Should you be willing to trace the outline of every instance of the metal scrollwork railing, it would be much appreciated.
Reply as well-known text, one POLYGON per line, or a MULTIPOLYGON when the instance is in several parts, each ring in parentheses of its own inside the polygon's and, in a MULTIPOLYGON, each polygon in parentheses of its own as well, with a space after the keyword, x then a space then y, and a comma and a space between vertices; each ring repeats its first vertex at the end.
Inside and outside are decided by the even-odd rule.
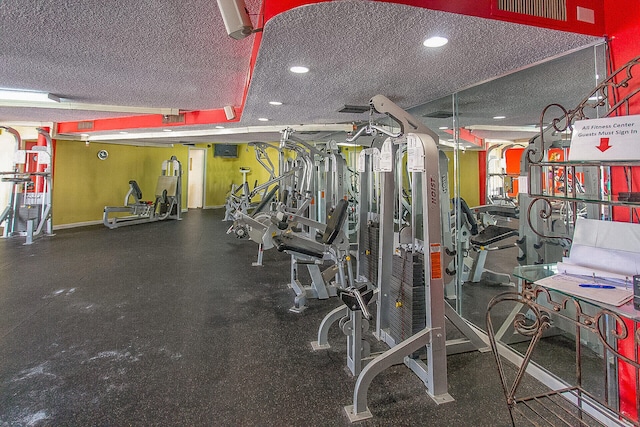
MULTIPOLYGON (((542 208, 537 211, 537 216, 543 220, 550 220, 553 212, 553 207, 551 201, 542 197, 537 197, 532 199, 527 210, 527 214, 526 218, 528 222, 529 229, 535 234, 544 239, 564 239, 569 245, 572 243, 572 239, 565 235, 553 235, 545 234, 537 230, 532 221, 531 214, 534 206, 537 202, 541 202, 544 204, 542 208)), ((572 224, 575 224, 576 219, 575 214, 572 217, 572 224)), ((569 210, 574 213, 578 210, 574 209, 569 210)), ((565 203, 572 203, 570 202, 562 202, 565 203)))
MULTIPOLYGON (((637 322, 612 309, 598 307, 568 295, 550 291, 542 286, 526 282, 520 292, 505 292, 494 297, 489 304, 486 315, 487 333, 496 360, 500 378, 514 426, 524 419, 536 426, 538 419, 544 420, 544 425, 628 425, 639 426, 640 405, 636 402, 637 415, 631 414, 620 408, 617 398, 608 394, 611 382, 617 383, 617 377, 603 376, 603 384, 597 385, 592 378, 583 384, 583 372, 582 354, 593 336, 601 346, 598 354, 604 364, 618 370, 624 364, 630 369, 629 378, 638 378, 640 363, 637 358, 640 335, 637 322), (562 330, 573 333, 576 360, 575 369, 574 383, 532 396, 522 396, 523 391, 530 388, 521 387, 537 346, 547 331, 557 324, 563 324, 562 330), (505 303, 515 304, 520 309, 510 322, 513 332, 527 338, 528 345, 514 375, 505 369, 499 351, 492 318, 500 318, 505 308, 497 308, 505 303), (554 417, 561 413, 557 424, 554 417), (634 345, 628 345, 631 339, 634 345), (586 312, 586 305, 591 306, 586 312)), ((640 392, 638 383, 634 381, 636 393, 640 392)), ((587 372, 592 377, 594 372, 587 372)))
POLYGON ((640 92, 640 85, 634 89, 630 89, 621 99, 616 100, 621 89, 627 89, 631 87, 631 81, 634 76, 633 72, 640 72, 640 67, 635 69, 640 63, 640 56, 631 60, 614 72, 585 97, 575 108, 568 110, 560 104, 553 103, 544 108, 541 114, 539 123, 540 134, 534 141, 534 146, 527 151, 527 158, 530 163, 541 163, 544 159, 544 153, 548 146, 544 138, 554 133, 567 131, 571 132, 573 123, 577 120, 589 119, 596 115, 600 117, 605 117, 629 114, 630 101, 640 92), (561 110, 561 115, 553 117, 547 126, 548 112, 555 108, 561 110), (606 109, 603 113, 602 109, 606 109))
MULTIPOLYGON (((559 300, 555 300, 549 290, 545 287, 526 285, 522 292, 523 297, 530 302, 529 307, 538 311, 551 310, 557 316, 574 323, 596 336, 601 343, 616 358, 630 364, 639 369, 640 363, 629 358, 609 343, 627 339, 630 335, 627 325, 619 314, 611 310, 604 308, 600 309, 596 314, 592 316, 585 313, 580 302, 576 299, 565 295, 559 300), (565 312, 570 303, 573 307, 576 315, 570 315, 565 312), (607 329, 607 324, 612 325, 607 329)), ((640 345, 640 328, 634 334, 636 345, 640 345)), ((522 333, 518 329, 514 319, 514 327, 518 333, 522 333)), ((529 336, 527 333, 522 335, 529 336)))
POLYGON ((640 97, 640 78, 633 80, 634 76, 640 74, 640 55, 631 60, 615 71, 597 86, 573 109, 568 109, 557 103, 553 103, 544 108, 540 116, 539 125, 540 133, 531 140, 523 158, 523 167, 529 169, 529 193, 532 197, 527 210, 527 226, 537 236, 546 241, 552 240, 566 248, 571 242, 572 229, 578 216, 585 213, 587 205, 576 196, 585 188, 580 188, 576 178, 575 167, 560 164, 556 166, 551 162, 545 161, 545 154, 560 133, 570 134, 575 121, 598 117, 622 116, 630 114, 631 100, 640 97), (553 231, 552 214, 555 210, 564 224, 564 229, 559 232, 553 231), (564 180, 564 190, 558 193, 555 189, 545 187, 557 185, 554 182, 556 171, 564 180), (540 208, 540 203, 545 203, 541 209, 534 209, 534 205, 540 208), (537 174, 532 173, 535 168, 537 174))

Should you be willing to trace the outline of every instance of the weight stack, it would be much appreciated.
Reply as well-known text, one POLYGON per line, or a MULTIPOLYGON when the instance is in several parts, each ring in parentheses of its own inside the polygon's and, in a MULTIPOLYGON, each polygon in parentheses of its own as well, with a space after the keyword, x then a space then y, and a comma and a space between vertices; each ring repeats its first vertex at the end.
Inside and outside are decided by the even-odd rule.
POLYGON ((380 231, 379 224, 375 222, 369 221, 365 230, 364 239, 363 264, 363 273, 369 281, 375 285, 377 285, 378 270, 379 240, 379 233, 380 231))
POLYGON ((401 249, 401 256, 394 255, 393 260, 392 275, 386 309, 389 314, 389 333, 396 342, 401 342, 426 327, 426 311, 424 269, 424 258, 422 254, 409 252, 401 249))

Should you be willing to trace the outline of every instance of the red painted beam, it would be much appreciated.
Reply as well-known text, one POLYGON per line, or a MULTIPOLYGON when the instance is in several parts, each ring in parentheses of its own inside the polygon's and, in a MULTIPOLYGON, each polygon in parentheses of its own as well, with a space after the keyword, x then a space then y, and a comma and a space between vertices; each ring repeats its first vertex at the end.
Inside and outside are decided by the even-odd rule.
POLYGON ((239 115, 236 110, 236 118, 232 120, 227 120, 224 109, 205 110, 193 111, 184 113, 184 122, 178 123, 163 123, 163 115, 158 114, 122 117, 71 122, 62 122, 57 124, 57 132, 66 134, 73 133, 88 133, 100 131, 121 130, 143 128, 161 128, 178 127, 188 125, 196 125, 235 122, 239 121, 239 115), (92 126, 89 128, 89 122, 92 126))
MULTIPOLYGON (((484 139, 476 137, 471 131, 465 128, 459 128, 459 138, 463 140, 471 143, 481 148, 484 144, 484 139)), ((448 129, 443 132, 453 135, 453 130, 448 129)))

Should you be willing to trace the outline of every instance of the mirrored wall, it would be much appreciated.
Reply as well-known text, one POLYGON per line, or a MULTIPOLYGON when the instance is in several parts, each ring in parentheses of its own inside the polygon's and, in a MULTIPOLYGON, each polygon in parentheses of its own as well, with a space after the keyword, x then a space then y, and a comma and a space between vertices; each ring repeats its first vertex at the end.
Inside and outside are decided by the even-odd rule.
POLYGON ((519 201, 519 176, 528 174, 520 168, 520 161, 524 148, 540 130, 541 113, 548 104, 557 103, 569 109, 576 107, 606 75, 606 46, 600 43, 521 70, 408 110, 439 134, 441 144, 449 159, 449 178, 450 192, 453 201, 451 205, 457 245, 456 286, 455 295, 449 295, 449 301, 463 317, 483 329, 487 304, 494 295, 515 285, 517 281, 512 270, 521 262, 522 254, 518 246, 522 208, 519 201), (464 205, 469 206, 470 214, 465 214, 464 205))

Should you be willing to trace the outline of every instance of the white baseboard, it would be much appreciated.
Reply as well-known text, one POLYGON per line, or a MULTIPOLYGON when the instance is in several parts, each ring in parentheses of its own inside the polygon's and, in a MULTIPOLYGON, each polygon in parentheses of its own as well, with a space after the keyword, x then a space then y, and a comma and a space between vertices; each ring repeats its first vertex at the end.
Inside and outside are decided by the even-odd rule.
POLYGON ((65 224, 54 225, 52 230, 59 230, 72 228, 103 224, 103 220, 97 220, 93 221, 88 221, 75 223, 65 224))
MULTIPOLYGON (((54 225, 53 228, 54 232, 56 230, 68 229, 72 228, 88 226, 97 225, 103 224, 103 220, 95 220, 93 221, 87 221, 74 223, 54 225)), ((216 209, 224 207, 224 205, 217 206, 206 206, 202 209, 216 209)), ((184 213, 188 213, 188 209, 182 209, 181 212, 184 213)))

